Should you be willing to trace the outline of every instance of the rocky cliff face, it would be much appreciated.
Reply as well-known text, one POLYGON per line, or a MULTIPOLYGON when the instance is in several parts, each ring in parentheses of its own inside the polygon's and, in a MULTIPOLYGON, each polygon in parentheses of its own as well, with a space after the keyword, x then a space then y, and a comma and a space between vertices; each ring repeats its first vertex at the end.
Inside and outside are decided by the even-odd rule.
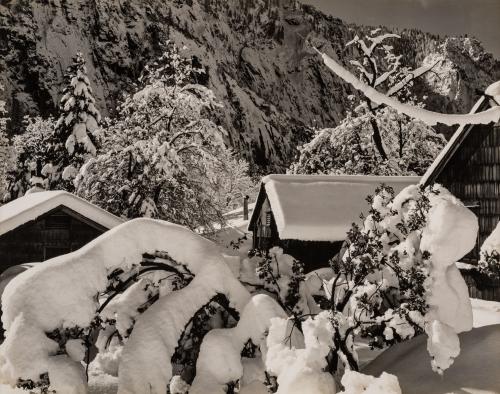
MULTIPOLYGON (((144 65, 161 53, 162 43, 169 38, 181 47, 186 46, 186 54, 195 55, 208 69, 207 84, 225 106, 223 123, 230 133, 230 142, 236 150, 245 155, 259 168, 269 171, 282 171, 293 157, 297 145, 306 140, 314 127, 334 126, 343 117, 343 102, 353 90, 327 70, 305 41, 310 38, 325 51, 347 62, 354 54, 344 48, 345 43, 365 28, 350 25, 291 0, 11 0, 5 0, 0 4, 0 82, 6 87, 3 93, 11 112, 13 132, 17 132, 23 115, 37 113, 44 115, 55 113, 63 81, 63 72, 78 49, 87 57, 90 78, 101 111, 111 115, 122 94, 131 91, 144 65)), ((442 39, 414 30, 402 32, 403 38, 395 43, 396 51, 402 53, 410 67, 438 57, 443 59, 440 76, 430 75, 418 86, 428 97, 428 104, 431 109, 453 112, 464 112, 469 110, 479 90, 500 77, 500 63, 484 52, 476 41, 471 39, 442 39)))

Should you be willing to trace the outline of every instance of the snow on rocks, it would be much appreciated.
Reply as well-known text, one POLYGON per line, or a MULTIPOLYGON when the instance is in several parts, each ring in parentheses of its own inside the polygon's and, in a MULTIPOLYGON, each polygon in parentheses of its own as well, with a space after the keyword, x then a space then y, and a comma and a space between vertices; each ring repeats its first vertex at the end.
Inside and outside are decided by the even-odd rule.
POLYGON ((243 310, 239 321, 236 327, 228 329, 216 329, 209 332, 205 337, 201 346, 196 368, 197 373, 190 390, 191 394, 201 394, 205 393, 222 394, 226 393, 226 383, 240 380, 243 376, 244 369, 241 359, 241 353, 248 340, 260 347, 264 340, 272 319, 277 317, 286 318, 286 314, 278 303, 272 298, 264 294, 260 294, 252 297, 243 310))
MULTIPOLYGON (((183 227, 165 222, 148 219, 135 219, 114 228, 75 252, 57 257, 24 272, 12 280, 6 288, 2 297, 3 311, 2 321, 6 331, 6 340, 0 347, 0 382, 15 385, 19 378, 36 381, 48 371, 51 387, 73 387, 72 391, 61 389, 64 393, 86 393, 86 383, 82 365, 64 354, 55 357, 59 347, 57 342, 47 337, 46 333, 62 328, 87 327, 95 317, 98 306, 97 295, 106 289, 108 274, 118 268, 125 270, 140 262, 144 253, 164 251, 195 274, 193 281, 186 287, 163 297, 138 318, 133 334, 124 347, 120 369, 120 394, 141 392, 164 393, 170 378, 170 357, 176 346, 180 333, 192 315, 218 293, 225 294, 235 309, 241 311, 248 300, 250 295, 231 274, 216 245, 183 227)), ((69 353, 74 357, 80 352, 71 344, 69 353)))
MULTIPOLYGON (((373 102, 380 105, 383 104, 392 107, 400 113, 403 113, 411 117, 419 120, 431 126, 441 123, 450 126, 454 125, 481 124, 487 124, 493 122, 497 123, 500 119, 500 106, 496 106, 480 113, 472 114, 444 114, 431 111, 411 105, 402 103, 386 94, 379 92, 363 82, 332 58, 316 49, 323 59, 325 65, 337 75, 345 81, 349 83, 356 89, 360 91, 373 102)), ((489 92, 494 91, 492 87, 489 92)))

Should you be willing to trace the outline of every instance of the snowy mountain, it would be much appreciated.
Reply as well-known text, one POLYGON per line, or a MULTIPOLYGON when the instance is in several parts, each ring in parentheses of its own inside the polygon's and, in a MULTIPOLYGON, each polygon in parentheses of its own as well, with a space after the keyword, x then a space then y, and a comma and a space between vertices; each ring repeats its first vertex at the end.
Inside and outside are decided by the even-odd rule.
MULTIPOLYGON (((208 70, 207 84, 224 105, 220 121, 229 131, 229 142, 257 166, 268 171, 281 171, 289 164, 298 145, 307 140, 313 127, 334 127, 343 116, 345 98, 353 93, 352 88, 333 75, 305 42, 306 38, 325 51, 338 57, 345 63, 354 55, 352 47, 345 51, 344 45, 357 33, 369 30, 364 27, 350 25, 293 0, 120 0, 56 0, 34 1, 10 0, 0 4, 0 81, 5 87, 4 95, 11 112, 13 132, 19 131, 22 115, 37 113, 44 115, 55 113, 63 84, 63 72, 77 50, 81 50, 87 59, 89 75, 99 109, 104 114, 111 114, 123 92, 131 91, 144 65, 161 53, 161 44, 168 39, 173 40, 189 54, 195 55, 208 70)), ((484 51, 478 41, 468 38, 444 39, 414 30, 404 31, 402 40, 394 42, 395 50, 402 54, 410 67, 435 59, 442 59, 439 77, 433 74, 418 88, 426 94, 429 108, 446 112, 465 112, 470 109, 479 89, 483 89, 495 80, 500 79, 500 63, 484 51)))

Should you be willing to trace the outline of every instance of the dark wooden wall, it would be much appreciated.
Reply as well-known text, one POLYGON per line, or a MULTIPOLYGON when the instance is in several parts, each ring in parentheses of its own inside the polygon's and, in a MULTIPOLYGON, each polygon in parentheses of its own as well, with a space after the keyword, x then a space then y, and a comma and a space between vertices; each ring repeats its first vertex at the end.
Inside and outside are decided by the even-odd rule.
POLYGON ((468 255, 465 261, 477 262, 479 248, 487 237, 494 229, 500 220, 500 124, 495 125, 479 125, 474 127, 454 155, 435 182, 443 185, 475 212, 479 220, 479 229, 477 248, 468 255))
POLYGON ((284 252, 292 256, 298 260, 304 263, 304 268, 306 273, 317 269, 329 266, 329 260, 333 257, 340 251, 343 241, 335 242, 311 241, 289 240, 281 240, 279 245, 283 248, 284 252))
POLYGON ((59 255, 68 253, 78 249, 108 230, 64 207, 60 207, 7 233, 0 236, 0 273, 9 267, 14 265, 31 262, 40 262, 59 255))

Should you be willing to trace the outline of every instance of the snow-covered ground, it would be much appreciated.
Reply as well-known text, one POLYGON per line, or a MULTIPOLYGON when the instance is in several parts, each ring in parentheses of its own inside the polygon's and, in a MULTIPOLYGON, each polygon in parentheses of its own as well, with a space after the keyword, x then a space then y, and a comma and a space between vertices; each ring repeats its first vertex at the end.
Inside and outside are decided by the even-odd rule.
MULTIPOLYGON (((365 345, 357 344, 361 365, 366 365, 363 372, 371 375, 378 376, 384 371, 397 375, 404 394, 433 394, 446 394, 450 393, 463 394, 500 394, 500 302, 471 299, 474 319, 474 330, 460 335, 461 353, 453 365, 446 371, 442 377, 432 371, 428 358, 426 347, 426 336, 423 335, 412 340, 398 345, 382 353, 378 351, 372 351, 365 345)), ((89 394, 116 394, 118 381, 117 377, 90 372, 89 394)), ((8 386, 0 385, 0 394, 22 394, 27 392, 17 389, 13 389, 8 386)))
POLYGON ((377 376, 384 371, 397 376, 403 393, 408 394, 446 394, 450 393, 463 394, 500 394, 500 303, 475 299, 471 299, 473 309, 474 327, 471 331, 460 334, 461 351, 459 356, 451 367, 441 376, 433 372, 428 361, 425 336, 420 336, 407 342, 396 345, 383 353, 364 368, 363 373, 377 376))

